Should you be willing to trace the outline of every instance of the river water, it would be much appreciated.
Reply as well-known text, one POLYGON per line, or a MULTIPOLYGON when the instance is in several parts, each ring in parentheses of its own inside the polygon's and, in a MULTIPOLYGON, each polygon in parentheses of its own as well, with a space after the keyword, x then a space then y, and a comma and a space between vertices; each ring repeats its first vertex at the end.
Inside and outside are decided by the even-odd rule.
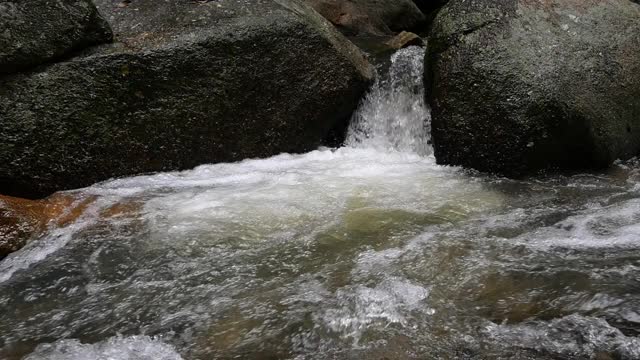
POLYGON ((355 116, 345 147, 229 164, 204 165, 189 171, 157 174, 114 180, 68 193, 80 200, 93 199, 83 215, 72 224, 50 230, 38 240, 0 262, 0 359, 56 360, 121 359, 565 359, 640 359, 640 164, 634 160, 617 164, 607 172, 544 176, 516 181, 435 164, 428 141, 429 117, 421 84, 423 49, 411 48, 395 53, 388 76, 382 76, 355 116))

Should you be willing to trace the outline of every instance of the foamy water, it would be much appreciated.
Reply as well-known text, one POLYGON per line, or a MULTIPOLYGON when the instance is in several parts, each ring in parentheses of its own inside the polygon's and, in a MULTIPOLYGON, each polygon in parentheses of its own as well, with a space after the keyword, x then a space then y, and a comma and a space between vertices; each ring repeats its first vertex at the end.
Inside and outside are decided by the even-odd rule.
POLYGON ((130 337, 115 337, 99 343, 93 344, 83 344, 76 340, 60 340, 51 344, 42 344, 37 347, 34 352, 26 357, 25 360, 139 360, 183 360, 181 356, 170 346, 158 341, 145 336, 132 336, 130 337))
POLYGON ((392 65, 387 75, 377 77, 374 85, 353 117, 346 142, 348 147, 371 148, 384 151, 393 150, 408 153, 413 153, 425 156, 432 153, 430 142, 430 112, 426 103, 422 76, 424 71, 424 49, 417 47, 410 47, 395 53, 392 57, 392 65))
POLYGON ((0 359, 209 359, 213 358, 344 359, 378 358, 401 359, 429 358, 506 359, 603 358, 637 359, 640 328, 640 166, 633 161, 618 164, 608 173, 548 177, 514 181, 436 165, 422 131, 429 128, 421 90, 413 88, 421 74, 421 49, 408 49, 397 54, 388 79, 379 81, 372 95, 363 104, 346 147, 228 164, 204 165, 192 170, 112 180, 70 193, 81 199, 97 197, 75 223, 56 229, 0 262, 0 359))

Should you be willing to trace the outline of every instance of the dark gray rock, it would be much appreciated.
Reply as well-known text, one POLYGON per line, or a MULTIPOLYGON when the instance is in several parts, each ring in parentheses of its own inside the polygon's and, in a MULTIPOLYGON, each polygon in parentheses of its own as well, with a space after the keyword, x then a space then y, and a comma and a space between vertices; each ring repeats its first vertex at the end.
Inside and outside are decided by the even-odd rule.
POLYGON ((627 158, 638 155, 640 147, 640 6, 628 0, 548 0, 540 1, 518 0, 451 0, 437 15, 430 38, 426 77, 432 113, 432 135, 438 163, 459 165, 516 176, 550 168, 570 169, 605 167, 617 158, 627 158))
POLYGON ((0 73, 9 73, 18 71, 59 58, 76 50, 92 45, 111 41, 111 31, 107 23, 103 20, 90 0, 63 0, 59 1, 43 0, 0 0, 0 73))
POLYGON ((383 0, 305 0, 327 19, 345 33, 351 35, 386 35, 405 30, 416 30, 424 26, 425 16, 411 0, 397 0, 393 1, 383 0))
POLYGON ((8 76, 0 80, 0 193, 25 197, 38 197, 60 190, 82 187, 109 178, 148 172, 186 169, 200 164, 269 156, 283 152, 303 152, 316 148, 331 131, 347 122, 371 80, 373 70, 360 52, 310 7, 295 1, 243 0, 201 3, 181 1, 132 0, 128 7, 119 7, 117 1, 98 0, 99 9, 112 25, 118 43, 97 49, 78 57, 24 74, 8 76))

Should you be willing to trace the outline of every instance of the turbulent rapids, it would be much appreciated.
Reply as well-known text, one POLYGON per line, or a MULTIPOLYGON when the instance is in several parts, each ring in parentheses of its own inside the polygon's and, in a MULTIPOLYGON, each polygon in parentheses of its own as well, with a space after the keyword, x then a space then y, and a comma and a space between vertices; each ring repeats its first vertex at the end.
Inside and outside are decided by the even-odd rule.
POLYGON ((284 154, 267 159, 203 166, 185 172, 165 173, 114 180, 68 193, 89 205, 75 222, 49 232, 0 263, 0 359, 57 360, 112 359, 437 359, 640 359, 640 164, 633 161, 618 164, 606 173, 541 177, 517 181, 436 165, 428 145, 429 117, 421 84, 423 49, 409 48, 395 53, 389 73, 381 76, 355 117, 345 148, 322 149, 301 155, 284 154))

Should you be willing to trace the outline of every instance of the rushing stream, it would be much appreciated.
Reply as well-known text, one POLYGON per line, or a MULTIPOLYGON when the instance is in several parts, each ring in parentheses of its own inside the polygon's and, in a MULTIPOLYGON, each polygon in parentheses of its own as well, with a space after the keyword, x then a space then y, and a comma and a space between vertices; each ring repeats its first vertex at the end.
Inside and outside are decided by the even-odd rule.
POLYGON ((640 359, 640 165, 633 161, 617 164, 609 172, 512 180, 436 165, 428 147, 428 113, 421 84, 423 50, 411 48, 395 53, 389 75, 377 83, 355 117, 346 147, 230 164, 207 165, 188 171, 118 179, 69 193, 81 200, 92 199, 80 219, 54 230, 0 262, 0 359, 143 359, 148 360, 203 359, 640 359))

